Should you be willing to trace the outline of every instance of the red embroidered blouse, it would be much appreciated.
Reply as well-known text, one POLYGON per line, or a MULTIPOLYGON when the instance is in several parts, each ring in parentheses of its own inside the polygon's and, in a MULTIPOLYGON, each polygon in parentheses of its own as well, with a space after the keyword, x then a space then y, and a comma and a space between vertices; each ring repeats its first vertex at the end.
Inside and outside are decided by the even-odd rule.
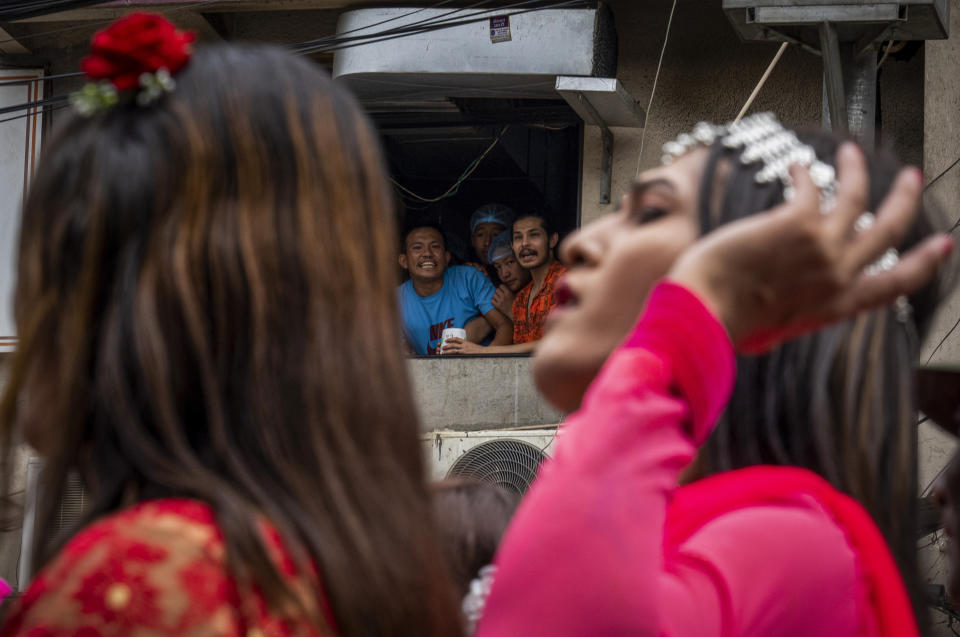
POLYGON ((513 304, 513 318, 514 326, 513 343, 526 343, 540 340, 543 336, 545 321, 550 311, 556 306, 555 287, 560 278, 566 271, 566 267, 555 261, 551 266, 540 289, 531 301, 530 296, 532 291, 533 281, 529 283, 516 294, 513 304))
MULTIPOLYGON (((170 636, 266 637, 300 635, 319 637, 319 631, 305 623, 282 618, 271 612, 259 590, 242 596, 226 568, 224 544, 210 507, 198 501, 183 499, 165 499, 144 502, 94 523, 76 535, 36 577, 11 610, 0 636, 54 637, 68 634, 86 637, 141 635, 170 636)), ((275 530, 265 525, 265 538, 283 575, 295 578, 297 573, 275 530)))

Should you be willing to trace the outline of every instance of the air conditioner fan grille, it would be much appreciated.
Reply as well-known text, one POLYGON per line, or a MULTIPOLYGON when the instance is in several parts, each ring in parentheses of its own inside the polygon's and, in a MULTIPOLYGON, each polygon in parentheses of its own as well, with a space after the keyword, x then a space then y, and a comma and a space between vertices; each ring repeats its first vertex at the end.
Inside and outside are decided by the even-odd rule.
POLYGON ((471 449, 458 459, 447 474, 447 478, 466 478, 495 484, 523 495, 535 479, 539 466, 547 458, 541 449, 524 441, 513 439, 499 439, 482 443, 471 449))

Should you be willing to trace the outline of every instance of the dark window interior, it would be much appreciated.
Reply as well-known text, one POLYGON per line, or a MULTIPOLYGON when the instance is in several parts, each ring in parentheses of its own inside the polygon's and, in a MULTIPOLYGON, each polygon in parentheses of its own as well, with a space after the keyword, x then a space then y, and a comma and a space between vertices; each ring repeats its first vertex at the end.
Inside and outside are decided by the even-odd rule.
POLYGON ((436 203, 428 203, 397 187, 402 226, 405 220, 426 216, 440 222, 448 236, 456 237, 450 247, 458 258, 470 260, 474 259, 469 242, 469 220, 474 210, 487 203, 504 203, 519 214, 526 210, 544 211, 562 236, 579 226, 582 123, 564 102, 549 100, 490 100, 473 99, 407 106, 407 110, 383 110, 372 113, 383 136, 391 174, 396 183, 425 199, 435 198, 445 193, 499 137, 498 141, 470 175, 447 197, 436 203))
MULTIPOLYGON (((473 212, 486 203, 501 203, 510 206, 517 214, 532 210, 544 213, 562 237, 579 226, 583 129, 582 122, 564 102, 551 100, 465 99, 439 102, 366 105, 381 133, 399 204, 399 227, 415 219, 430 218, 442 226, 455 263, 476 260, 470 241, 469 221, 473 212), (439 197, 449 190, 478 161, 474 171, 439 202, 426 202, 414 195, 427 199, 439 197)), ((398 276, 406 276, 398 266, 398 276)))

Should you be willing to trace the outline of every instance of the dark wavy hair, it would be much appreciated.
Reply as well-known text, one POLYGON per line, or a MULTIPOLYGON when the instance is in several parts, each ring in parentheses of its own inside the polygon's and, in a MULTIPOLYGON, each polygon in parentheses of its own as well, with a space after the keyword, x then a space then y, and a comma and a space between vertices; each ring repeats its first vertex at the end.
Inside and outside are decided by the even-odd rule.
MULTIPOLYGON (((816 472, 841 491, 856 498, 869 511, 886 538, 913 599, 919 622, 925 619, 917 563, 918 516, 917 459, 917 412, 914 368, 922 341, 948 281, 943 275, 909 297, 912 315, 903 320, 894 308, 877 310, 788 342, 762 356, 740 356, 737 361, 737 382, 727 409, 698 458, 699 472, 708 474, 761 464, 800 466, 816 472)), ((754 180, 760 165, 742 165, 733 151, 718 143, 711 147, 699 196, 699 220, 704 233, 739 218, 770 209, 784 201, 781 183, 759 184, 754 180)), ((902 166, 892 154, 883 150, 866 154, 870 181, 869 210, 877 210, 902 166)), ((820 160, 832 164, 843 138, 822 131, 798 132, 802 141, 813 146, 820 160)), ((923 210, 900 246, 905 251, 945 223, 929 205, 923 210)))
POLYGON ((57 547, 47 541, 69 472, 78 472, 92 497, 84 524, 142 500, 161 497, 192 497, 210 505, 226 541, 229 568, 242 586, 257 585, 274 608, 318 620, 326 598, 337 624, 326 629, 341 635, 456 635, 462 632, 455 594, 438 546, 424 474, 414 403, 398 340, 395 289, 396 226, 393 199, 376 133, 353 99, 316 66, 276 47, 220 45, 198 50, 171 94, 147 108, 124 104, 89 118, 71 115, 49 143, 24 208, 14 311, 20 339, 0 412, 0 431, 8 487, 12 444, 23 436, 45 454, 37 563, 48 561, 57 547), (264 516, 278 529, 315 595, 295 595, 270 557, 257 523, 264 516), (312 564, 319 569, 322 584, 310 576, 312 564))
POLYGON ((466 479, 448 479, 432 485, 433 500, 443 552, 451 570, 460 595, 465 596, 469 591, 471 583, 478 575, 480 569, 492 563, 502 538, 520 502, 521 496, 496 484, 466 479))

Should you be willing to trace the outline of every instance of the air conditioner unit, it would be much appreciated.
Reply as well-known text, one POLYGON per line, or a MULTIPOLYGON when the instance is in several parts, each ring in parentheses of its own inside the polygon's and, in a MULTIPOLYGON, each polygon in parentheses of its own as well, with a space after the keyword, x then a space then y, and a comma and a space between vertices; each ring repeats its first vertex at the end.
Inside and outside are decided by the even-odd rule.
MULTIPOLYGON (((16 590, 23 591, 34 575, 35 568, 32 562, 34 549, 37 539, 37 518, 41 496, 40 489, 40 476, 44 463, 40 457, 32 457, 27 460, 25 489, 24 518, 16 590)), ((89 500, 78 476, 72 473, 68 478, 65 493, 59 504, 59 511, 48 539, 52 540, 75 529, 87 507, 89 500)))
POLYGON ((423 442, 427 456, 430 479, 435 480, 460 477, 494 483, 522 494, 526 492, 536 475, 540 465, 551 453, 559 430, 556 426, 533 430, 493 430, 472 432, 450 431, 437 431, 424 435, 423 442))
POLYGON ((361 39, 363 46, 345 46, 335 53, 332 75, 363 100, 470 98, 535 98, 556 99, 555 84, 557 76, 616 78, 618 46, 613 14, 603 3, 587 9, 530 8, 520 11, 506 9, 452 9, 397 7, 358 9, 341 13, 336 34, 361 39), (389 33, 406 30, 402 37, 373 37, 380 33, 389 33))

